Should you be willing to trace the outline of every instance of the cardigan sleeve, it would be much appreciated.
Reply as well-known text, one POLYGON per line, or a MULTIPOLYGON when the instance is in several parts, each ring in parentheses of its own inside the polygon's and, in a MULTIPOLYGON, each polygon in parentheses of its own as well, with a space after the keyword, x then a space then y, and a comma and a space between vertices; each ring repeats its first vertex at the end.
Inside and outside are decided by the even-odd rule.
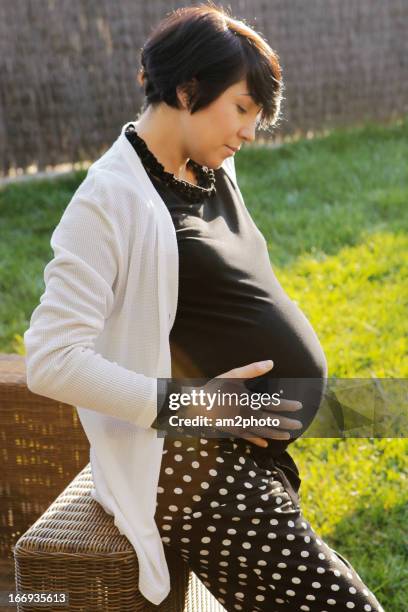
POLYGON ((157 379, 130 370, 105 358, 95 351, 94 343, 114 305, 114 285, 122 255, 120 249, 124 239, 120 241, 114 217, 114 206, 108 199, 96 198, 95 178, 84 181, 69 203, 51 237, 51 246, 55 257, 44 268, 45 290, 31 316, 29 328, 24 334, 27 386, 32 392, 65 403, 97 411, 148 429, 157 416, 157 379))

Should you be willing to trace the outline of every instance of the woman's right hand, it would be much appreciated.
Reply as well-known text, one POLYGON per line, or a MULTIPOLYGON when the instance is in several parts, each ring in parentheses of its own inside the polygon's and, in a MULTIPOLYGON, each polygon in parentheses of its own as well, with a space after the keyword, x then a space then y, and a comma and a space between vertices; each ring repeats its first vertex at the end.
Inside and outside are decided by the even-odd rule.
MULTIPOLYGON (((280 415, 284 412, 293 412, 302 408, 302 404, 296 401, 281 399, 279 405, 267 405, 255 410, 248 406, 217 404, 210 413, 213 418, 234 419, 239 413, 243 418, 253 416, 257 419, 270 417, 279 418, 280 424, 276 427, 250 427, 246 428, 237 426, 217 427, 220 431, 229 432, 235 437, 241 437, 258 446, 265 448, 268 444, 267 439, 290 440, 290 431, 301 429, 302 425, 301 421, 280 415), (248 432, 260 434, 260 436, 253 436, 248 432)), ((248 390, 240 379, 247 379, 260 376, 271 370, 274 365, 272 361, 250 363, 244 366, 235 368, 212 379, 203 386, 204 391, 210 393, 217 391, 224 393, 243 393, 248 394, 248 390), (218 379, 229 379, 224 384, 218 379), (236 382, 230 379, 237 379, 236 382)))

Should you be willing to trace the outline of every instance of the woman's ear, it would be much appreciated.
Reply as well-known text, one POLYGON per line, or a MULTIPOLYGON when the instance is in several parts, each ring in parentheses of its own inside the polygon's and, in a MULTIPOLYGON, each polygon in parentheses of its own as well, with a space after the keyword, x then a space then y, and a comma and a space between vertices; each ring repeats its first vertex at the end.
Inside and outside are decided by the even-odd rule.
POLYGON ((137 77, 137 81, 142 87, 144 86, 145 74, 144 69, 145 68, 141 67, 138 72, 137 77))
POLYGON ((197 88, 197 81, 195 77, 189 81, 183 84, 176 87, 176 91, 178 100, 181 106, 185 110, 190 110, 197 88))

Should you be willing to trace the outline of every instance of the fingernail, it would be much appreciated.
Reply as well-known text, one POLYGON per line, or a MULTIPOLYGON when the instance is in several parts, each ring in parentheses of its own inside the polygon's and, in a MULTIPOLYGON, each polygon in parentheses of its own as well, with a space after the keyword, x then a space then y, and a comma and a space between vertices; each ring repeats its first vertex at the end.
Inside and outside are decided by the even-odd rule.
POLYGON ((259 362, 260 367, 265 368, 271 367, 273 364, 272 360, 267 360, 265 361, 259 362))

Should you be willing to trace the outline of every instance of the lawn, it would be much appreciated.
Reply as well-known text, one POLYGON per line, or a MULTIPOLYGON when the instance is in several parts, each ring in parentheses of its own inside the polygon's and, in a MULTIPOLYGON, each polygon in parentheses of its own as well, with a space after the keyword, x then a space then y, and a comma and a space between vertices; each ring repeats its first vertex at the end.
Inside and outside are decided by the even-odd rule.
MULTIPOLYGON (((244 150, 236 156, 237 176, 247 207, 267 240, 272 266, 290 297, 295 300, 314 326, 326 353, 330 377, 387 378, 406 378, 408 374, 407 326, 408 286, 407 279, 408 261, 408 118, 386 126, 369 125, 347 130, 336 130, 325 136, 288 143, 275 148, 260 146, 244 150)), ((407 537, 407 440, 403 438, 361 438, 331 439, 303 438, 289 447, 302 472, 301 497, 305 516, 332 547, 348 558, 388 612, 404 612, 408 598, 407 537)), ((85 172, 79 172, 58 179, 10 185, 0 190, 0 322, 0 352, 23 352, 22 335, 29 325, 29 318, 44 289, 43 268, 51 257, 50 235, 85 172)))

